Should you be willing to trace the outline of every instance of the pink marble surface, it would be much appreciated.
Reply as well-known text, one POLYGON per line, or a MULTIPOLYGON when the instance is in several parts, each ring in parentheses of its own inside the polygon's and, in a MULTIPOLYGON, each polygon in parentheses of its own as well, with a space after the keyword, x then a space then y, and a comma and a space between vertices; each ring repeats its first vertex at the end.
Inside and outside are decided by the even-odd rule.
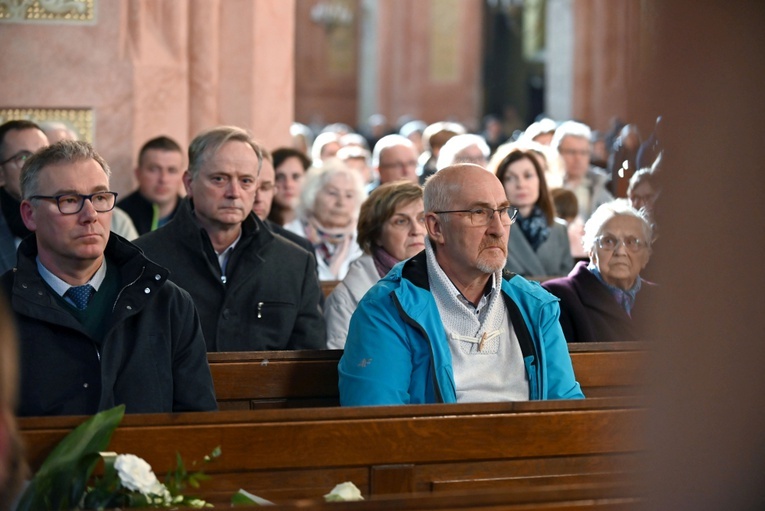
POLYGON ((293 117, 293 43, 290 35, 294 29, 294 0, 191 0, 185 3, 171 0, 99 1, 97 7, 97 21, 94 25, 58 24, 3 24, 0 33, 0 103, 5 107, 93 108, 95 117, 94 145, 113 168, 112 188, 124 194, 134 188, 133 169, 138 150, 145 141, 160 134, 171 136, 184 146, 201 130, 219 124, 235 124, 251 130, 268 147, 289 143, 289 126, 293 117))

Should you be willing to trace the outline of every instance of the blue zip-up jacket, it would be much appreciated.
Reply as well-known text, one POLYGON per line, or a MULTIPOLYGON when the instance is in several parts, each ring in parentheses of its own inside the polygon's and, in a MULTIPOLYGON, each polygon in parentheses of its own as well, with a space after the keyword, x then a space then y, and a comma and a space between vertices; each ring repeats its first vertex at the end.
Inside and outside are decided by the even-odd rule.
MULTIPOLYGON (((340 401, 343 406, 415 404, 426 403, 456 403, 456 393, 449 345, 436 303, 429 288, 425 251, 408 260, 398 264, 364 296, 352 317, 344 353, 339 364, 339 381, 340 401)), ((521 346, 532 400, 582 398, 583 394, 574 374, 564 335, 560 326, 558 300, 537 284, 506 272, 501 287, 504 301, 521 346)))

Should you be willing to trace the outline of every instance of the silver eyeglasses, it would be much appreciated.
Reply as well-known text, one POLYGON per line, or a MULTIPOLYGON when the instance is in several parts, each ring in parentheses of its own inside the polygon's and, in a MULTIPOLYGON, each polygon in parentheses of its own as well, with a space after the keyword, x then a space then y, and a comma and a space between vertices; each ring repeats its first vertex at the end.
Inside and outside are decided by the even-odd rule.
POLYGON ((648 246, 646 242, 636 237, 628 237, 621 239, 608 235, 604 235, 596 238, 595 240, 598 247, 604 250, 613 251, 617 249, 623 243, 627 251, 635 253, 648 246))
POLYGON ((111 211, 115 206, 118 193, 109 191, 104 191, 87 195, 72 193, 53 196, 35 195, 28 198, 35 199, 52 200, 56 202, 60 212, 65 215, 78 214, 82 209, 86 199, 90 201, 96 212, 102 213, 111 211))
POLYGON ((478 207, 470 209, 464 210, 434 211, 433 213, 439 214, 458 213, 468 213, 473 226, 488 226, 494 217, 495 213, 498 213, 502 225, 509 226, 515 222, 518 212, 517 208, 511 206, 507 206, 495 209, 483 207, 478 207))

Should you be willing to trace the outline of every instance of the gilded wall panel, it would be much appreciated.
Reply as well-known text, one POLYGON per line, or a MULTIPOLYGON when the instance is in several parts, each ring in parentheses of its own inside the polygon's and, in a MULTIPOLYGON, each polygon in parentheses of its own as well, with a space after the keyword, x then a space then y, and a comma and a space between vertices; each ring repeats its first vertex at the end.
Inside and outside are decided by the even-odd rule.
POLYGON ((0 0, 0 22, 9 23, 42 23, 49 22, 83 24, 93 24, 96 20, 96 0, 0 0))
POLYGON ((38 124, 42 124, 48 122, 59 122, 63 123, 77 134, 79 140, 83 140, 93 143, 94 133, 94 114, 92 109, 80 108, 82 109, 32 108, 0 108, 0 124, 10 120, 23 119, 29 120, 38 124))

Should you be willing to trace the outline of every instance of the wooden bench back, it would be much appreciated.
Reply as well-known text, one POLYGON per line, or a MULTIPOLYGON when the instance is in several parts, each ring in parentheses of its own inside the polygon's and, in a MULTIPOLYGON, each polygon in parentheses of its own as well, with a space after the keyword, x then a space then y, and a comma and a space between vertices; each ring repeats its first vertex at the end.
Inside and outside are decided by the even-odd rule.
POLYGON ((341 281, 333 280, 331 281, 320 281, 321 288, 323 293, 325 297, 328 297, 334 289, 340 282, 341 281))
MULTIPOLYGON (((339 402, 337 365, 343 350, 293 351, 210 353, 208 355, 220 409, 246 409, 337 406, 339 402)), ((643 343, 586 343, 569 345, 575 373, 587 397, 599 397, 633 395, 639 393, 647 354, 643 343)))
MULTIPOLYGON (((388 495, 358 502, 336 503, 329 503, 316 499, 303 499, 269 506, 269 510, 278 511, 296 510, 337 511, 358 511, 419 510, 444 511, 448 510, 475 511, 501 510, 506 511, 518 510, 571 511, 575 510, 590 511, 637 511, 645 508, 643 492, 635 482, 626 480, 612 482, 606 481, 576 484, 541 486, 531 486, 519 488, 493 488, 486 490, 477 490, 432 494, 388 495)), ((242 511, 262 510, 262 507, 245 507, 236 507, 242 511)))
MULTIPOLYGON (((173 468, 176 451, 188 462, 201 459, 216 446, 221 446, 223 455, 205 470, 213 476, 200 494, 216 502, 225 502, 239 487, 273 501, 319 497, 341 482, 353 481, 366 496, 438 491, 445 489, 480 489, 494 481, 507 487, 534 486, 535 481, 546 485, 557 480, 534 479, 547 476, 631 472, 641 447, 638 434, 643 409, 634 398, 607 398, 570 401, 302 409, 142 415, 127 415, 113 437, 109 450, 121 453, 133 453, 147 460, 160 475, 173 468)), ((20 427, 31 466, 37 468, 49 451, 84 418, 78 417, 20 418, 20 427)))

